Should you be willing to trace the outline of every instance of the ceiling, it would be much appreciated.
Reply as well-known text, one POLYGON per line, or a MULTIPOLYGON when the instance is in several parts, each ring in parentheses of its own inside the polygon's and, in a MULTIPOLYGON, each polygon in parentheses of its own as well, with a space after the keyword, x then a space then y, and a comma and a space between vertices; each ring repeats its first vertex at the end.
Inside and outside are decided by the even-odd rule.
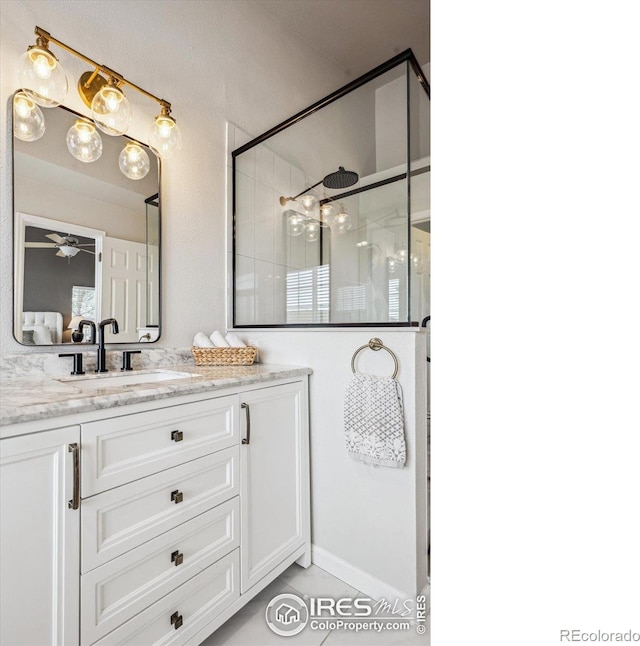
POLYGON ((421 66, 430 61, 430 0, 253 0, 257 5, 267 12, 292 34, 340 66, 348 76, 355 78, 408 48, 412 49, 421 66))

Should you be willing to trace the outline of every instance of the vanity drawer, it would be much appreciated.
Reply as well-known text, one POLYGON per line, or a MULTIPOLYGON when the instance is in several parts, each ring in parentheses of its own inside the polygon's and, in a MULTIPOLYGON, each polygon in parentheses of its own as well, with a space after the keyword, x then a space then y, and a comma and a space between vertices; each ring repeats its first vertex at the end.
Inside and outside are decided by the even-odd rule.
POLYGON ((238 395, 223 397, 88 423, 82 425, 82 496, 87 497, 239 443, 238 418, 238 395))
POLYGON ((81 534, 81 571, 85 573, 138 546, 227 500, 239 493, 238 478, 239 447, 235 446, 97 495, 82 501, 81 534))
POLYGON ((138 646, 181 644, 185 643, 221 612, 239 598, 239 556, 237 548, 230 554, 209 567, 154 604, 131 619, 96 643, 102 646, 120 644, 128 644, 138 646))
POLYGON ((239 546, 239 496, 232 499, 162 535, 93 570, 81 578, 81 644, 90 644, 131 618, 239 546))

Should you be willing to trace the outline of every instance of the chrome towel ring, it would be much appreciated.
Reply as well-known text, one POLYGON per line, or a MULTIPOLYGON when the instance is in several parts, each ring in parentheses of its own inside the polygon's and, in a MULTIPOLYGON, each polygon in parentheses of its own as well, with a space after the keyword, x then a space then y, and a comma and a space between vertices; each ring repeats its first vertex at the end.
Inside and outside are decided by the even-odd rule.
POLYGON ((398 360, 394 352, 384 345, 380 338, 372 338, 368 343, 358 348, 354 353, 351 363, 351 367, 353 374, 358 374, 355 368, 355 361, 358 354, 363 350, 367 348, 376 351, 383 349, 389 353, 393 359, 395 368, 392 377, 394 380, 397 375, 399 367, 398 360))

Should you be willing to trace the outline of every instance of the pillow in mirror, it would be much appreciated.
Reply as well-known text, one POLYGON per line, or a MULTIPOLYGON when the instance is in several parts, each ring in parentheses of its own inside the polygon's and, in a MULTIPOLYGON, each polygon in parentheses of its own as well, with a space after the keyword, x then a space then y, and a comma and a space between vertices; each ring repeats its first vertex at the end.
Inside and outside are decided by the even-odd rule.
MULTIPOLYGON (((33 345, 50 345, 53 343, 52 338, 51 331, 48 327, 44 326, 31 326, 23 328, 23 339, 25 331, 33 331, 33 345)), ((27 343, 28 342, 23 340, 23 343, 27 343)))
POLYGON ((22 343, 26 345, 35 345, 34 334, 34 330, 23 330, 22 335, 22 343))

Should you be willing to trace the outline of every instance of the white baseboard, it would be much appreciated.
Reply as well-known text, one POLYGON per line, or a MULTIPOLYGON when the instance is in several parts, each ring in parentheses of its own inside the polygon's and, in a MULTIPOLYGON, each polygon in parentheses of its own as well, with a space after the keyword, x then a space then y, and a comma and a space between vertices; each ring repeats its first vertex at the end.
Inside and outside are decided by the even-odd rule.
POLYGON ((320 547, 312 545, 312 562, 319 567, 375 600, 384 599, 388 601, 396 599, 403 600, 415 597, 415 592, 411 593, 399 590, 372 576, 366 572, 350 564, 320 547))

